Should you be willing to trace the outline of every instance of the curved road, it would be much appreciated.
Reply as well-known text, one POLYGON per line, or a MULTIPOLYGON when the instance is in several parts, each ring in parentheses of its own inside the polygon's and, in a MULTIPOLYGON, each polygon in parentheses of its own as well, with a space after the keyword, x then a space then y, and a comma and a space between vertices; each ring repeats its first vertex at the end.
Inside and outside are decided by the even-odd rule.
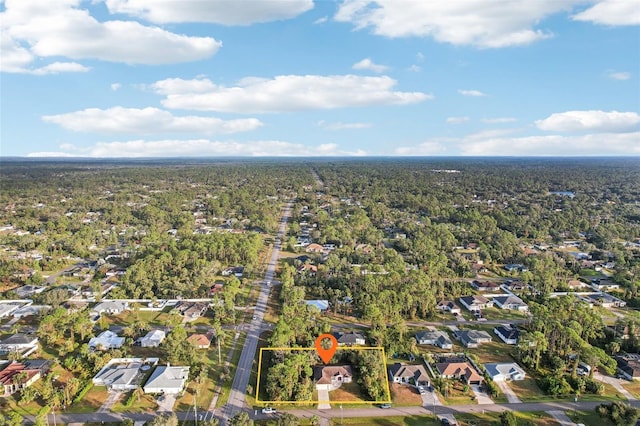
POLYGON ((287 222, 291 212, 292 203, 290 201, 285 207, 271 257, 264 278, 255 308, 254 312, 255 318, 245 329, 247 332, 245 343, 240 357, 227 404, 224 408, 223 415, 223 419, 227 421, 240 411, 244 409, 246 391, 254 361, 260 333, 263 329, 263 319, 266 308, 271 286, 274 276, 281 247, 281 243, 284 238, 287 222))

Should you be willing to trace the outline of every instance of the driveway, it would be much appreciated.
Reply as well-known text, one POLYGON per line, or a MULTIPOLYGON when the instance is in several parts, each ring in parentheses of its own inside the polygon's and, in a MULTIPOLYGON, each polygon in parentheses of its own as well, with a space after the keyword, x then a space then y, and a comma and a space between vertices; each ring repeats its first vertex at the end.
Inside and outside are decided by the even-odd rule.
POLYGON ((618 379, 610 376, 606 376, 596 372, 593 374, 593 378, 598 381, 609 384, 612 386, 628 400, 633 401, 637 399, 628 391, 622 385, 625 381, 622 379, 618 379))
MULTIPOLYGON (((329 391, 325 389, 321 390, 318 390, 318 400, 321 401, 328 401, 330 400, 329 395, 329 391)), ((318 407, 319 410, 327 409, 331 409, 331 405, 327 402, 319 402, 318 407)))
POLYGON ((511 388, 507 382, 500 381, 496 381, 498 382, 495 382, 503 393, 504 393, 507 398, 509 403, 521 403, 521 401, 511 388))
POLYGON ((547 411, 547 413, 554 417, 555 420, 562 426, 576 426, 576 424, 566 415, 564 411, 552 410, 554 411, 547 411))
POLYGON ((170 394, 164 394, 157 399, 158 407, 157 412, 173 412, 173 407, 175 404, 178 395, 170 394))
POLYGON ((427 408, 435 406, 439 406, 442 405, 441 400, 440 402, 439 398, 434 389, 433 391, 428 391, 422 394, 421 395, 421 396, 423 403, 422 405, 427 408))
POLYGON ((471 385, 471 389, 475 395, 476 397, 477 402, 479 405, 486 404, 494 404, 494 401, 484 392, 480 390, 480 386, 478 385, 471 385))
POLYGON ((97 412, 109 412, 113 406, 114 405, 119 401, 123 394, 123 392, 121 392, 109 390, 108 395, 106 399, 102 405, 98 410, 97 412))

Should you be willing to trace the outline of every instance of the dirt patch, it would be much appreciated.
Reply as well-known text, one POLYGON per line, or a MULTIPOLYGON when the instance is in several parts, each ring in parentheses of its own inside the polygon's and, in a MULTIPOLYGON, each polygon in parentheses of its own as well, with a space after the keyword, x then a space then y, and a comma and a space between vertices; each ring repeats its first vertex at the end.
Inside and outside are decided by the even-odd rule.
POLYGON ((404 405, 422 405, 422 399, 418 391, 414 387, 405 385, 401 385, 393 382, 390 386, 392 400, 395 404, 404 405))

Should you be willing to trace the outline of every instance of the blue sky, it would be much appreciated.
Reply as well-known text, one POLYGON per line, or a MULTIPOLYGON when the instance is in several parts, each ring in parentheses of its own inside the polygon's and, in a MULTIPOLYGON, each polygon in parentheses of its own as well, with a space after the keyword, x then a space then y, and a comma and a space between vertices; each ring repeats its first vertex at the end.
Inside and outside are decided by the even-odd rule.
POLYGON ((1 49, 0 54, 0 156, 154 157, 197 156, 409 156, 640 155, 640 4, 635 0, 351 0, 341 1, 275 0, 0 0, 1 49))

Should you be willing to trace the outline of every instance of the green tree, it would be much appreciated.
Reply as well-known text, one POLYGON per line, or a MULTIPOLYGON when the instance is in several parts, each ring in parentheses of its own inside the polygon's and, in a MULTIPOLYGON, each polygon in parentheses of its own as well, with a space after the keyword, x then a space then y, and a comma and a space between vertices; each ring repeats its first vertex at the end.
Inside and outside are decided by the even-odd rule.
POLYGON ((511 411, 510 410, 506 410, 501 413, 500 418, 500 422, 501 426, 517 426, 518 424, 515 414, 511 411))
POLYGON ((250 418, 248 413, 244 411, 241 411, 234 416, 230 419, 229 424, 231 426, 252 426, 254 425, 254 421, 250 418))

